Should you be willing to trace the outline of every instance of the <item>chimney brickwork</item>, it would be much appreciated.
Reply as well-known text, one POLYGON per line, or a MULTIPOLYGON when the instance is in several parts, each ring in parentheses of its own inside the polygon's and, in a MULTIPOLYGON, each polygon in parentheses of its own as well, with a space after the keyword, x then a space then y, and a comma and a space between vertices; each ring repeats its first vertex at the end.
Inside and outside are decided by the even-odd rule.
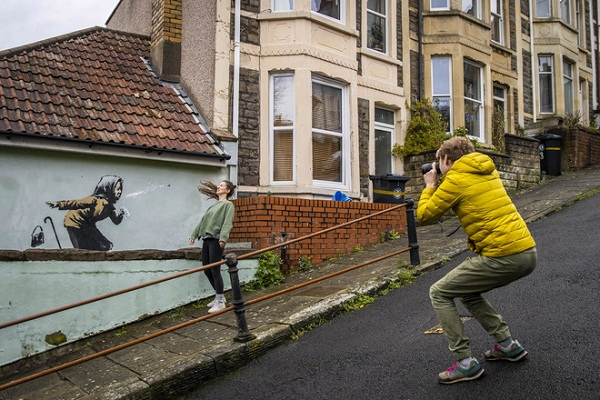
POLYGON ((151 62, 153 67, 162 79, 167 81, 178 82, 180 77, 181 65, 181 44, 182 22, 182 4, 181 0, 152 0, 152 23, 151 46, 151 62))

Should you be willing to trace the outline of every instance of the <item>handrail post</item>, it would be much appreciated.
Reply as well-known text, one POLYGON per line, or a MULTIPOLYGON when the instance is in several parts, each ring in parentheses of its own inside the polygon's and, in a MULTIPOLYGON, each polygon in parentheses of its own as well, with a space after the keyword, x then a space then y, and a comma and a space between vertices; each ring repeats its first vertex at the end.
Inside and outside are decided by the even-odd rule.
POLYGON ((408 245, 410 248, 410 261, 412 266, 416 266, 420 264, 419 245, 417 239, 416 225, 415 221, 414 200, 412 199, 407 199, 406 202, 407 206, 406 207, 407 229, 408 233, 408 245))
POLYGON ((237 265, 238 265, 237 254, 231 253, 225 257, 231 282, 234 309, 237 319, 238 335, 233 339, 238 342, 246 342, 254 339, 257 337, 249 332, 245 316, 245 303, 242 297, 237 265))

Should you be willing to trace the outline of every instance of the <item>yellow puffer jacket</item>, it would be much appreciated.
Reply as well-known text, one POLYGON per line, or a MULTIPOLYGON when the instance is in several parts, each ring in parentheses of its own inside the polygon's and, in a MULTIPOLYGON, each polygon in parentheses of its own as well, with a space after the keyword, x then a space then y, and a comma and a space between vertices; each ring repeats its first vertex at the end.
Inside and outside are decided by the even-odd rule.
POLYGON ((496 257, 508 256, 535 247, 535 242, 526 224, 509 197, 491 158, 484 154, 475 152, 465 155, 455 162, 437 188, 424 188, 417 206, 417 217, 422 224, 430 224, 435 222, 451 209, 455 212, 468 236, 468 245, 470 250, 483 256, 496 257))

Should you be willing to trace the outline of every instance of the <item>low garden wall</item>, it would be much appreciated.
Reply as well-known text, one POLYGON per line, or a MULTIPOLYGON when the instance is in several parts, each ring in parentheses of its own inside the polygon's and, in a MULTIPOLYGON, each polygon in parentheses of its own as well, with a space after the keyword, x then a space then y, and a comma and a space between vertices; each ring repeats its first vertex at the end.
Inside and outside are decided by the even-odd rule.
MULTIPOLYGON (((0 279, 1 306, 0 323, 6 323, 138 285, 190 270, 201 266, 199 247, 173 251, 148 250, 103 252, 74 249, 51 250, 35 249, 22 251, 0 250, 0 279)), ((0 366, 49 350, 60 350, 60 346, 142 319, 147 316, 162 313, 213 295, 213 291, 203 273, 197 272, 140 289, 15 325, 0 329, 0 366)), ((247 282, 254 277, 258 264, 256 259, 244 260, 238 263, 240 282, 247 282)), ((231 286, 224 264, 222 268, 226 290, 231 286)))
MULTIPOLYGON (((234 200, 236 208, 236 219, 230 237, 231 241, 249 243, 253 250, 261 249, 329 228, 394 206, 394 204, 387 204, 306 199, 269 196, 259 196, 234 200)), ((316 265, 328 259, 352 252, 385 241, 392 234, 403 234, 406 230, 406 210, 404 206, 396 210, 302 241, 298 242, 277 250, 281 254, 284 264, 282 268, 283 272, 288 272, 296 268, 301 258, 310 259, 311 264, 316 265)))
POLYGON ((577 128, 573 129, 565 129, 552 131, 562 136, 563 148, 562 161, 561 165, 568 166, 569 170, 573 171, 585 168, 589 166, 600 164, 600 131, 592 129, 582 128, 577 128))

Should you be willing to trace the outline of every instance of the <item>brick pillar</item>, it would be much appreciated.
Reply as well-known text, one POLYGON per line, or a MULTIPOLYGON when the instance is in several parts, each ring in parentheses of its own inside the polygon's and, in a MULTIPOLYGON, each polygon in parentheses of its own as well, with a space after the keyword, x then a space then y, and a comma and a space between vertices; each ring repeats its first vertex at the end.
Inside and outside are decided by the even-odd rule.
POLYGON ((180 77, 181 63, 181 42, 182 20, 182 0, 152 0, 152 22, 151 45, 151 64, 162 80, 174 82, 178 82, 180 77))

